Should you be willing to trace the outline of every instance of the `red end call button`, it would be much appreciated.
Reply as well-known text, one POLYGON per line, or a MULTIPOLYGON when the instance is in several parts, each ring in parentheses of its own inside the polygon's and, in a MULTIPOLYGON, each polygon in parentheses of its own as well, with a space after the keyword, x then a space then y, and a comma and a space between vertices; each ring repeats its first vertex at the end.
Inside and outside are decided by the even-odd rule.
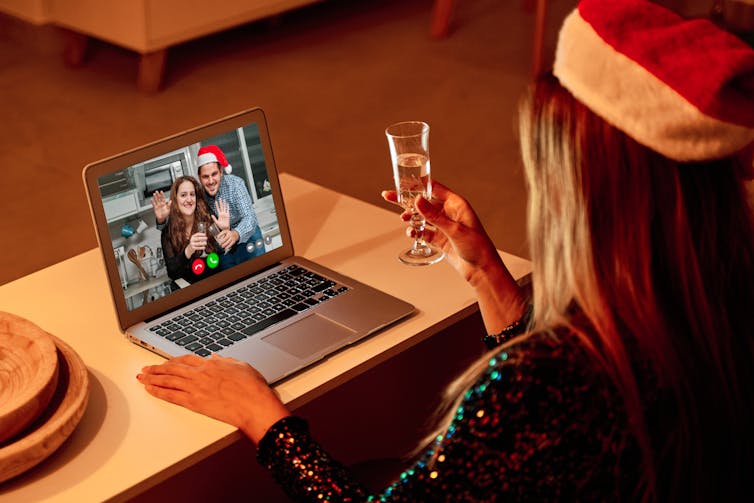
POLYGON ((195 275, 200 275, 204 272, 205 268, 205 262, 201 259, 198 258, 193 261, 192 266, 192 270, 195 275))

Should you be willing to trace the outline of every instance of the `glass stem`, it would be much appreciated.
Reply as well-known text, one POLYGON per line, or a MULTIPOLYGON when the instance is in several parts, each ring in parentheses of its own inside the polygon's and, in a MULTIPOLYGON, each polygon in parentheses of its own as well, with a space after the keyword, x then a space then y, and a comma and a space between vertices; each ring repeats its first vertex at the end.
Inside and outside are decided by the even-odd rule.
POLYGON ((425 220, 423 216, 417 212, 415 212, 411 215, 410 223, 414 230, 414 237, 413 250, 418 251, 425 247, 425 243, 423 239, 423 235, 425 227, 425 220))

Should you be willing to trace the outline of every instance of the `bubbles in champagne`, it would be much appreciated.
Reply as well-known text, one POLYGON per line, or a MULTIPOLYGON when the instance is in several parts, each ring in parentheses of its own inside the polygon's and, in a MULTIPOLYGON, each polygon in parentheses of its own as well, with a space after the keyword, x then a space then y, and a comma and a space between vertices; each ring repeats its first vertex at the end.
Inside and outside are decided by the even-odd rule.
POLYGON ((408 209, 412 208, 417 197, 421 195, 425 197, 431 197, 431 187, 429 173, 429 158, 423 154, 413 153, 398 154, 397 160, 396 185, 398 188, 399 196, 398 201, 404 208, 408 209))

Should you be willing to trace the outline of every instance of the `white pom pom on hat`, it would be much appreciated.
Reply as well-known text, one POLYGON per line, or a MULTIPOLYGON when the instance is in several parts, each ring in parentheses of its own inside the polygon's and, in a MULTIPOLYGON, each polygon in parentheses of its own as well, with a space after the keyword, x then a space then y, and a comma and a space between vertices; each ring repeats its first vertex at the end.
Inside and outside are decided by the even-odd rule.
POLYGON ((563 86, 592 111, 642 144, 672 159, 684 162, 710 160, 731 155, 754 141, 754 50, 739 39, 704 19, 686 19, 665 8, 646 0, 583 0, 566 19, 560 32, 553 72, 563 86))
POLYGON ((217 163, 223 170, 226 174, 230 174, 232 171, 232 166, 230 165, 221 149, 215 145, 207 145, 200 148, 197 153, 197 165, 199 170, 204 165, 211 162, 217 163))

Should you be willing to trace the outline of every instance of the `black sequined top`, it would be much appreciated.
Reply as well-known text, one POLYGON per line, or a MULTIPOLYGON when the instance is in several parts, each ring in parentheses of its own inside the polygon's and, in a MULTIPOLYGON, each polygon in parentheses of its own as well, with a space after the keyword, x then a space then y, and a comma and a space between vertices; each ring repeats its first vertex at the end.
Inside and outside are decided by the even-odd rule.
POLYGON ((258 459, 295 501, 400 501, 423 502, 446 501, 603 501, 632 500, 631 491, 637 486, 638 458, 636 445, 628 430, 620 399, 604 373, 596 366, 575 337, 534 334, 521 338, 491 356, 484 372, 465 394, 449 427, 411 468, 401 473, 390 486, 375 492, 362 486, 351 477, 345 467, 333 459, 311 438, 304 420, 293 415, 274 424, 259 444, 258 459))

